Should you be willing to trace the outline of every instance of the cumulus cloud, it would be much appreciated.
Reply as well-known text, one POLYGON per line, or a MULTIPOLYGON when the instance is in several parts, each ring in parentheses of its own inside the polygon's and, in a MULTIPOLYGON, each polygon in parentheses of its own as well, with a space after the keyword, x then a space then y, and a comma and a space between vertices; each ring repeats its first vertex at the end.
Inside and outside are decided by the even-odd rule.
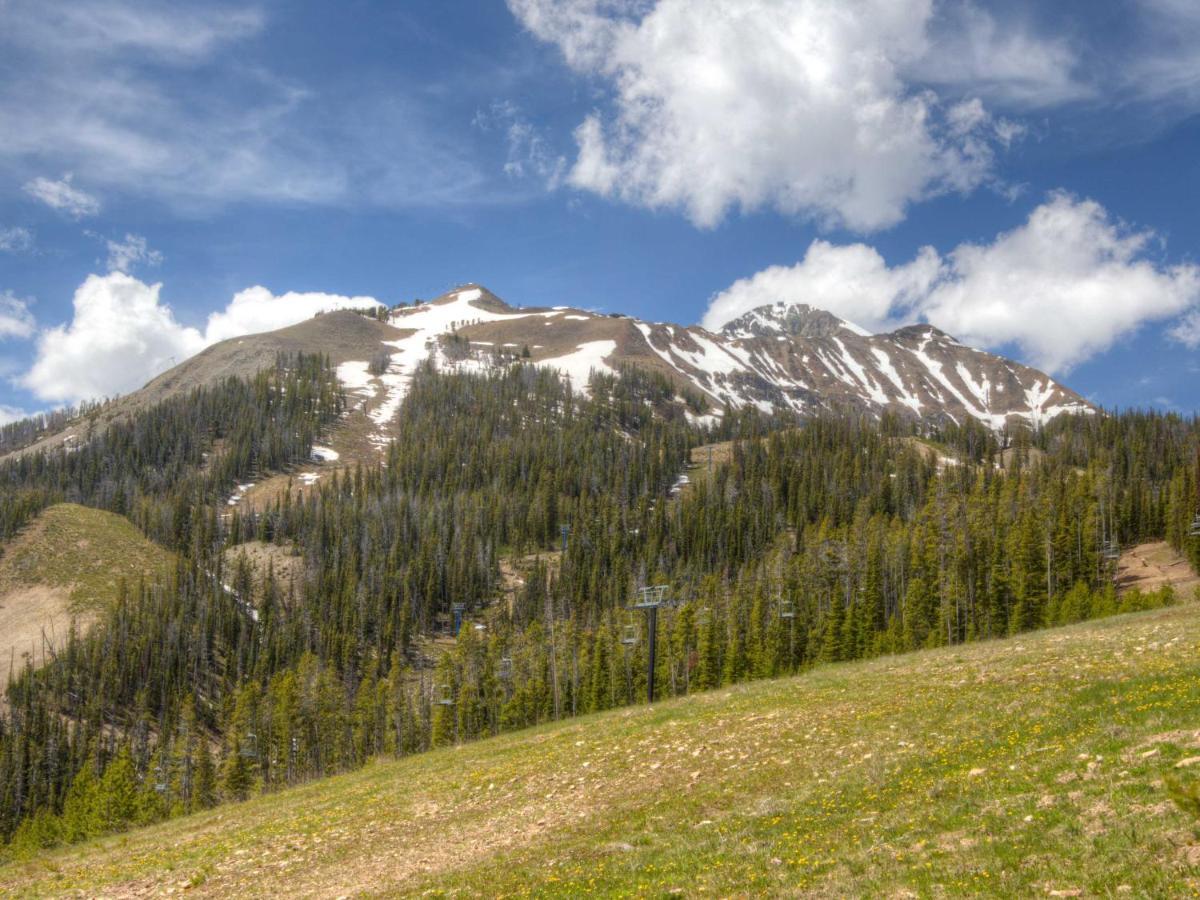
POLYGON ((932 248, 923 248, 915 259, 904 265, 889 267, 877 250, 864 244, 836 245, 817 239, 809 247, 803 260, 795 266, 773 266, 736 282, 713 299, 701 323, 712 331, 752 309, 782 300, 802 302, 828 310, 868 330, 882 331, 895 324, 895 308, 910 306, 926 295, 939 276, 941 260, 932 248))
POLYGON ((180 325, 170 308, 159 302, 161 284, 148 285, 124 273, 115 272, 106 276, 90 275, 74 294, 74 317, 70 323, 46 330, 38 338, 37 357, 31 369, 19 382, 44 401, 59 402, 106 397, 136 389, 151 377, 203 348, 205 340, 198 330, 180 325))
POLYGON ((35 320, 29 308, 28 302, 17 297, 10 291, 0 292, 0 339, 11 338, 23 339, 31 337, 35 330, 35 320))
MULTIPOLYGON (((536 36, 559 47, 569 66, 612 86, 612 111, 589 114, 575 132, 579 152, 568 180, 577 187, 651 208, 679 208, 698 226, 713 227, 732 209, 769 208, 859 230, 884 228, 901 220, 909 204, 939 193, 970 190, 990 177, 998 137, 990 116, 976 98, 961 96, 974 74, 943 73, 939 79, 954 86, 952 101, 938 96, 915 74, 929 51, 934 0, 869 0, 853 4, 828 0, 508 0, 512 12, 536 36)), ((989 76, 1001 82, 1010 70, 989 61, 989 76)), ((1067 59, 1049 55, 1045 66, 1066 65, 1067 59)), ((986 59, 987 34, 980 38, 980 57, 986 59)))
POLYGON ((961 244, 942 258, 931 248, 924 248, 912 262, 890 268, 873 248, 860 244, 837 247, 817 241, 798 265, 771 269, 739 282, 714 297, 703 323, 713 329, 751 308, 778 301, 806 302, 878 329, 924 320, 972 344, 996 348, 1014 345, 1031 363, 1052 372, 1062 372, 1109 348, 1119 338, 1147 323, 1187 316, 1173 328, 1178 340, 1200 342, 1200 319, 1194 309, 1200 301, 1200 267, 1191 264, 1163 265, 1150 257, 1155 234, 1116 222, 1100 204, 1057 192, 1034 210, 1025 223, 985 244, 961 244))
POLYGON ((52 208, 63 212, 76 220, 97 215, 101 209, 98 198, 72 185, 72 173, 68 173, 58 180, 54 180, 44 177, 38 177, 25 184, 23 189, 28 195, 52 208))
POLYGON ((105 240, 108 255, 107 264, 109 270, 130 273, 135 266, 142 264, 152 267, 160 265, 164 259, 161 252, 149 248, 145 238, 128 232, 123 241, 105 240))
POLYGON ((33 232, 28 228, 16 226, 6 228, 0 226, 0 252, 15 253, 25 252, 33 248, 34 240, 33 232))
POLYGON ((209 316, 205 331, 180 323, 169 306, 161 301, 162 284, 147 284, 123 272, 114 271, 107 275, 90 275, 74 294, 74 314, 71 322, 43 331, 38 338, 35 363, 18 382, 46 402, 74 402, 126 393, 138 388, 158 374, 220 340, 279 328, 305 320, 322 311, 379 305, 373 298, 311 293, 288 293, 277 297, 264 287, 254 287, 237 293, 226 308, 209 316))

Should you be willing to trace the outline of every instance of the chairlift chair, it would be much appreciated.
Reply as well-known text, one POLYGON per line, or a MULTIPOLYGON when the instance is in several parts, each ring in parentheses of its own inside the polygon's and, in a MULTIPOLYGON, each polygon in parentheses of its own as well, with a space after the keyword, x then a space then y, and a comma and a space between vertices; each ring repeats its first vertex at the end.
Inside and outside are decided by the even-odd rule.
POLYGON ((637 644, 639 640, 638 628, 636 624, 630 623, 623 626, 621 639, 621 643, 627 646, 632 646, 637 644))
POLYGON ((509 657, 503 657, 499 660, 498 673, 499 677, 506 680, 511 679, 513 674, 513 660, 509 657))
POLYGON ((796 615, 794 602, 790 600, 779 600, 779 614, 781 619, 794 619, 796 615))
POLYGON ((1196 537, 1200 537, 1200 514, 1197 514, 1193 519, 1189 529, 1189 536, 1196 537))
POLYGON ((438 697, 435 702, 439 705, 448 707, 454 705, 454 701, 449 684, 441 684, 438 688, 438 697))

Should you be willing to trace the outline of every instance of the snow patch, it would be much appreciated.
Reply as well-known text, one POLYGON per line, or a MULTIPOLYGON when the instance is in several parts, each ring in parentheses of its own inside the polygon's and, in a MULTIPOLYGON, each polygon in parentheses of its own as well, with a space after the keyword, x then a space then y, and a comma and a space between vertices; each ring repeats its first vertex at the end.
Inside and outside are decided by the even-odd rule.
POLYGON ((575 390, 586 393, 592 371, 598 371, 607 374, 615 374, 615 370, 606 363, 605 359, 616 351, 616 340, 598 340, 578 345, 574 352, 558 357, 544 359, 537 362, 538 367, 550 367, 569 377, 575 390))
POLYGON ((922 404, 919 397, 909 392, 887 353, 876 347, 872 347, 871 351, 877 362, 878 368, 882 375, 888 379, 896 389, 899 401, 908 406, 919 415, 922 404))
POLYGON ((236 490, 227 501, 227 505, 232 507, 238 505, 247 493, 254 485, 253 481, 249 483, 238 484, 236 490))

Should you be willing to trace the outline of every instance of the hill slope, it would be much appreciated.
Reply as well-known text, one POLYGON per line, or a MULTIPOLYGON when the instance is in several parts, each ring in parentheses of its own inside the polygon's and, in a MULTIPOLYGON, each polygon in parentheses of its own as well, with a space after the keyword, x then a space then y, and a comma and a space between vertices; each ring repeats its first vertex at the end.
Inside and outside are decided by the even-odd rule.
POLYGON ((209 896, 319 896, 443 892, 457 895, 702 894, 808 893, 817 896, 921 896, 975 892, 994 895, 1177 895, 1200 887, 1200 848, 1187 820, 1163 795, 1160 776, 1197 760, 1200 685, 1194 652, 1200 639, 1200 606, 1187 605, 998 641, 824 668, 798 678, 752 684, 655 706, 615 711, 395 762, 1 868, 0 892, 41 896, 66 893, 136 896, 180 891, 209 896))
POLYGON ((6 665, 28 653, 40 665, 44 633, 49 649, 64 641, 72 618, 85 627, 103 607, 116 599, 118 579, 124 577, 132 587, 142 577, 171 571, 174 555, 147 539, 125 517, 73 504, 58 504, 43 511, 0 555, 0 663, 6 665))

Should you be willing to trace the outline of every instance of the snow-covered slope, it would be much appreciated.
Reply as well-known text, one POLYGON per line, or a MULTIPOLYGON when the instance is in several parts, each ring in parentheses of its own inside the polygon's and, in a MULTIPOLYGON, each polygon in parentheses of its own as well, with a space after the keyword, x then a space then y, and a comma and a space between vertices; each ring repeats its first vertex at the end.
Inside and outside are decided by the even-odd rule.
POLYGON ((559 307, 531 309, 510 307, 483 288, 470 284, 427 304, 396 309, 387 323, 404 337, 383 342, 393 352, 387 372, 373 379, 366 371, 371 348, 364 348, 363 359, 343 363, 338 372, 349 387, 370 404, 372 417, 382 426, 396 414, 414 369, 428 358, 444 369, 479 370, 511 361, 526 350, 533 363, 554 367, 585 391, 590 371, 614 372, 624 363, 654 369, 706 396, 715 414, 725 407, 752 404, 765 411, 787 409, 802 414, 838 409, 878 415, 886 411, 927 420, 978 421, 998 430, 1012 421, 1040 425, 1063 413, 1092 411, 1087 401, 1040 372, 1001 357, 970 348, 930 326, 914 326, 875 336, 829 313, 803 305, 782 303, 757 309, 727 324, 720 332, 559 307))
MULTIPOLYGON (((1093 410, 1083 398, 1033 368, 964 345, 930 325, 915 325, 875 336, 824 311, 797 304, 781 303, 756 309, 725 325, 719 334, 698 339, 699 329, 687 329, 687 337, 700 345, 717 343, 726 354, 705 372, 689 373, 714 395, 735 404, 752 402, 762 406, 785 406, 801 413, 823 408, 858 408, 875 414, 888 410, 907 416, 962 422, 973 418, 997 430, 1013 420, 1038 426, 1063 413, 1093 410), (744 363, 737 372, 723 378, 728 356, 744 363)), ((674 365, 694 357, 675 329, 661 327, 645 331, 656 352, 674 365), (676 351, 675 346, 684 343, 684 352, 676 351)), ((714 353, 704 348, 702 358, 710 361, 714 353)))

